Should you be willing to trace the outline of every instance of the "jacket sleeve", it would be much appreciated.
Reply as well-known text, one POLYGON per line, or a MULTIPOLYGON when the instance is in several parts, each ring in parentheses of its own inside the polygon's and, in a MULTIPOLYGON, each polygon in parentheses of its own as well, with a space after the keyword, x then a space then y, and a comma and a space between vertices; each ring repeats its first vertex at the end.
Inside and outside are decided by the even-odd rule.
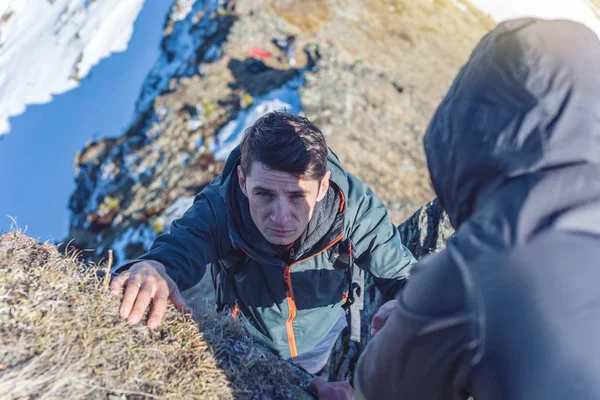
POLYGON ((373 191, 357 179, 351 176, 350 196, 357 197, 357 206, 351 231, 349 236, 353 246, 357 265, 364 270, 372 274, 375 283, 385 301, 393 299, 404 285, 412 265, 416 260, 408 249, 402 244, 398 229, 390 220, 386 207, 373 191))
POLYGON ((401 293, 398 304, 383 327, 369 343, 361 355, 355 371, 354 384, 358 399, 377 400, 395 399, 412 400, 464 400, 468 398, 468 384, 472 358, 476 350, 476 343, 471 336, 473 316, 467 311, 464 288, 460 274, 452 265, 434 264, 430 263, 424 268, 421 262, 416 265, 409 281, 401 293))
POLYGON ((167 273, 175 282, 180 290, 185 290, 194 286, 201 280, 206 270, 207 264, 215 262, 217 242, 217 216, 213 207, 207 198, 205 191, 211 189, 206 189, 197 195, 192 206, 187 210, 183 216, 172 223, 169 232, 161 234, 156 238, 149 251, 137 259, 119 267, 118 272, 124 270, 137 262, 145 260, 154 260, 164 265, 167 273))

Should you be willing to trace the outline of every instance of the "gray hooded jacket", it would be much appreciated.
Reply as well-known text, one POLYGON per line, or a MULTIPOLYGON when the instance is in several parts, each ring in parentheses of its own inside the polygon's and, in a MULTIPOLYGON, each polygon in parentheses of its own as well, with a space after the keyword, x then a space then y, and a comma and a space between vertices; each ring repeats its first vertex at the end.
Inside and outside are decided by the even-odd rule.
POLYGON ((470 393, 478 400, 505 400, 600 399, 600 154, 600 43, 595 33, 575 22, 522 19, 503 23, 483 39, 457 77, 430 124, 424 142, 433 186, 457 231, 447 249, 418 263, 394 313, 369 345, 361 358, 355 379, 359 398, 390 399, 465 400, 470 393))

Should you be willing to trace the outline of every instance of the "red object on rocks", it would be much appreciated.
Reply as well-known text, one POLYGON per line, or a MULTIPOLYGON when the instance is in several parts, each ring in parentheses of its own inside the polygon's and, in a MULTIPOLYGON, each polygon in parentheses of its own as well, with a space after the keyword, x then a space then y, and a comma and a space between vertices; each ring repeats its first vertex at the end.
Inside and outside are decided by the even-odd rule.
POLYGON ((260 58, 272 58, 273 56, 270 52, 262 50, 258 48, 254 48, 250 49, 249 53, 251 57, 260 58))

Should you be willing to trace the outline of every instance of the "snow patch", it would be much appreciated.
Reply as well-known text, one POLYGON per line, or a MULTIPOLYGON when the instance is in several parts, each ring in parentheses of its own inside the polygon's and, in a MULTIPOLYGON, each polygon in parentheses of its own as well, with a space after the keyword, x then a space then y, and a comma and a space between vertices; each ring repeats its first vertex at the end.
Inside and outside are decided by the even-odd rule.
POLYGON ((170 19, 174 21, 180 21, 186 18, 192 10, 192 8, 196 0, 179 0, 173 5, 170 17, 170 19))
POLYGON ((470 12, 469 11, 468 7, 463 4, 461 0, 452 0, 453 4, 457 6, 460 10, 466 13, 470 12))
POLYGON ((93 184, 93 193, 89 196, 87 204, 84 208, 85 214, 90 214, 94 212, 98 211, 100 204, 99 200, 103 201, 109 191, 111 186, 115 181, 116 175, 110 173, 106 174, 106 170, 103 165, 97 173, 96 177, 97 177, 95 186, 93 184))
POLYGON ((192 205, 194 200, 194 196, 182 196, 173 202, 161 215, 157 217, 155 224, 158 224, 164 227, 164 232, 169 232, 171 224, 177 219, 181 218, 185 213, 192 205))
POLYGON ((0 0, 0 135, 7 133, 10 128, 8 118, 22 113, 27 105, 45 103, 51 101, 53 95, 65 92, 77 86, 95 64, 113 52, 120 52, 125 50, 133 31, 133 24, 142 8, 144 0, 56 0, 52 1, 32 0, 0 0))
POLYGON ((162 215, 167 218, 166 222, 166 226, 170 226, 173 221, 182 217, 187 210, 192 206, 194 200, 194 196, 183 196, 174 201, 175 202, 164 211, 162 215))
POLYGON ((600 36, 600 19, 598 18, 600 10, 588 0, 565 0, 561 1, 555 0, 468 0, 475 6, 485 13, 489 14, 497 23, 505 20, 523 17, 534 17, 546 19, 568 19, 582 23, 595 32, 600 36))
POLYGON ((301 110, 301 101, 298 88, 303 85, 303 76, 291 80, 283 86, 272 91, 262 96, 254 98, 254 105, 247 110, 243 110, 239 112, 236 119, 231 121, 218 132, 215 139, 210 146, 210 150, 217 160, 225 161, 230 153, 240 142, 243 132, 250 126, 260 117, 268 112, 285 110, 298 114, 301 110))
POLYGON ((191 118, 188 122, 188 128, 190 131, 194 131, 198 129, 204 125, 204 123, 203 121, 196 118, 191 118))
POLYGON ((127 260, 125 256, 126 252, 125 251, 128 245, 132 243, 141 243, 146 250, 150 248, 156 236, 156 232, 145 225, 141 225, 136 228, 130 227, 118 238, 113 241, 111 247, 115 254, 116 258, 118 264, 122 264, 127 260))

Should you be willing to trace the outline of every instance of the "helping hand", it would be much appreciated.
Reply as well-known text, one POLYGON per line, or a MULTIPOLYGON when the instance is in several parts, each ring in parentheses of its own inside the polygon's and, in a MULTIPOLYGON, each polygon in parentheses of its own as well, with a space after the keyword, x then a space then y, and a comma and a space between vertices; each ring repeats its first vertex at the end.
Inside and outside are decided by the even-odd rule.
POLYGON ((399 300, 391 300, 382 305, 374 316, 372 320, 371 329, 371 333, 370 331, 372 337, 376 335, 383 327, 390 316, 394 308, 399 306, 399 300))
POLYGON ((351 385, 347 382, 332 382, 330 383, 319 377, 315 377, 310 383, 309 387, 317 392, 320 400, 350 400, 354 399, 354 391, 351 385))

